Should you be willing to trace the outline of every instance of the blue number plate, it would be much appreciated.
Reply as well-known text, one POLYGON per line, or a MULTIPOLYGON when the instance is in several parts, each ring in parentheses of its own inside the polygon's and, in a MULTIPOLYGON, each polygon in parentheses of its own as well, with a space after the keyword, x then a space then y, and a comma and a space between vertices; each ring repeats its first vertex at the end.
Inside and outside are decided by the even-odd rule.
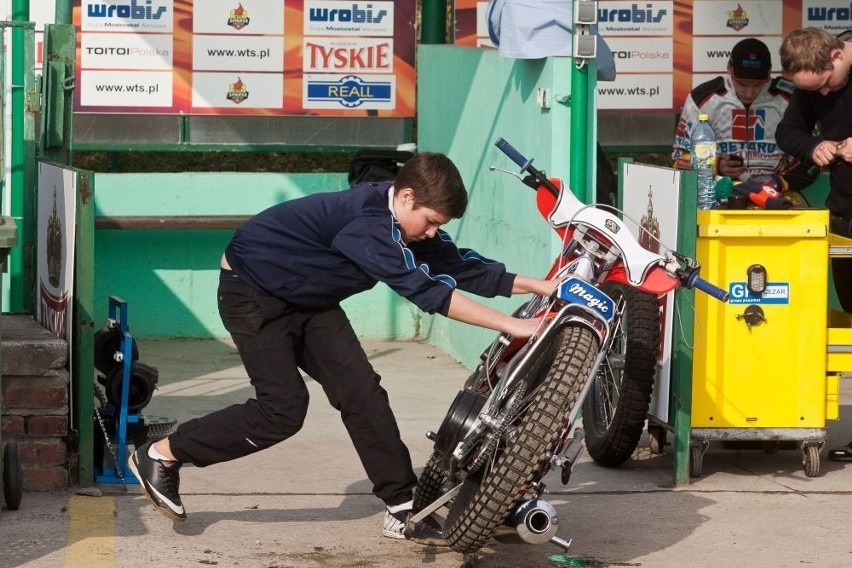
POLYGON ((559 287, 559 297, 564 300, 572 303, 584 305, 592 309, 602 316, 607 321, 611 320, 614 315, 615 307, 613 300, 604 293, 594 286, 580 279, 571 277, 565 280, 559 287))

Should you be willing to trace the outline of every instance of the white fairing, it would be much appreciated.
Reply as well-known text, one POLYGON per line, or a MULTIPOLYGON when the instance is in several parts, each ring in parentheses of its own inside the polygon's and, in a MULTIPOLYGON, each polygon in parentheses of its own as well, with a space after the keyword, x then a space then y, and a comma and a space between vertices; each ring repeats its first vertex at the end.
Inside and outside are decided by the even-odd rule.
POLYGON ((614 215, 601 209, 583 204, 571 191, 561 184, 559 197, 554 209, 550 214, 548 219, 553 227, 563 227, 569 225, 577 225, 590 227, 604 235, 613 242, 619 250, 624 261, 628 279, 630 283, 637 286, 642 283, 650 269, 654 266, 665 264, 665 258, 644 248, 640 245, 624 222, 614 215))

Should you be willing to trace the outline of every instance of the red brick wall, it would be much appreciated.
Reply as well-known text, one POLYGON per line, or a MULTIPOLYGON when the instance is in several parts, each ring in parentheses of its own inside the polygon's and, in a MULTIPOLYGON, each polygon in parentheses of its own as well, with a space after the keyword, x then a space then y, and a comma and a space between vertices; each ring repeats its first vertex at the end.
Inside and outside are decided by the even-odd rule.
POLYGON ((2 443, 17 443, 22 473, 22 483, 24 491, 44 491, 66 489, 69 485, 71 464, 74 460, 69 454, 74 450, 68 447, 69 419, 68 373, 64 370, 51 370, 49 376, 2 376, 2 443))
POLYGON ((37 323, 29 314, 2 314, 2 337, 0 357, 0 384, 2 388, 2 406, 0 410, 3 444, 13 443, 17 444, 22 473, 22 484, 25 491, 65 490, 76 475, 77 455, 76 436, 70 435, 69 422, 69 399, 68 346, 66 341, 57 337, 37 323))

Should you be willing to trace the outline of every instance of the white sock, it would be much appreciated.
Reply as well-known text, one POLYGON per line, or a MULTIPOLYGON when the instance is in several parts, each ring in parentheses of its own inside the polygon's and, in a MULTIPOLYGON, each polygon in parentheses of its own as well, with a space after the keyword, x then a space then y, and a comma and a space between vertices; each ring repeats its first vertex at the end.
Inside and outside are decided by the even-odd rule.
POLYGON ((405 503, 393 506, 387 506, 387 509, 392 515, 401 511, 406 511, 412 509, 413 505, 413 499, 405 503))
POLYGON ((165 456, 156 450, 154 444, 150 444, 148 452, 148 456, 155 460, 171 462, 174 461, 165 456))

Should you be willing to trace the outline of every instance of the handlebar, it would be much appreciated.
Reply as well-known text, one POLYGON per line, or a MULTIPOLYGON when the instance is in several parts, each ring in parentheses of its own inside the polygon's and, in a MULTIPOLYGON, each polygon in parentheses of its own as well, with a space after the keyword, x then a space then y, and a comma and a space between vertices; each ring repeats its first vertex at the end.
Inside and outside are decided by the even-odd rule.
POLYGON ((501 137, 495 142, 495 146, 499 149, 517 165, 520 167, 522 172, 528 171, 533 161, 532 159, 528 160, 506 140, 501 137))
POLYGON ((728 292, 699 277, 697 272, 694 272, 687 280, 686 287, 697 289, 722 302, 726 302, 729 296, 728 292))
POLYGON ((727 302, 729 295, 727 291, 718 287, 699 276, 700 265, 694 260, 682 254, 672 251, 672 255, 677 261, 677 267, 673 272, 683 286, 689 289, 697 289, 722 302, 727 302))
POLYGON ((558 196, 560 191, 550 180, 544 172, 532 166, 533 159, 527 159, 505 139, 501 137, 495 142, 495 146, 499 149, 516 164, 521 168, 521 172, 530 174, 522 181, 531 188, 538 189, 540 185, 546 187, 554 196, 558 196))
MULTIPOLYGON (((678 253, 674 253, 675 257, 686 266, 680 266, 674 271, 674 275, 679 279, 682 286, 691 289, 697 289, 723 302, 727 302, 729 296, 728 292, 710 283, 699 276, 699 266, 696 261, 678 253)), ((532 166, 533 159, 528 159, 503 138, 499 137, 494 145, 521 168, 521 172, 530 174, 534 181, 545 186, 557 195, 559 191, 547 177, 545 173, 532 166)), ((528 179, 523 181, 532 187, 536 187, 528 179)))

